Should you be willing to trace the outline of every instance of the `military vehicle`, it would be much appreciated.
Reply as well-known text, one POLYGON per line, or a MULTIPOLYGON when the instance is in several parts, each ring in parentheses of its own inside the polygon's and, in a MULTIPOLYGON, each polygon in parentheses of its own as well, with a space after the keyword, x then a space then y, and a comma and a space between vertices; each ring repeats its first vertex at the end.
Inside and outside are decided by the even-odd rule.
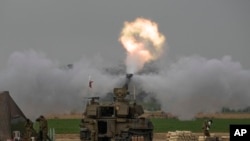
POLYGON ((83 117, 80 124, 80 137, 81 141, 136 141, 152 141, 153 137, 153 125, 151 121, 145 116, 144 111, 142 106, 137 104, 135 100, 132 100, 128 98, 130 94, 128 91, 129 83, 133 75, 134 74, 126 74, 126 81, 123 87, 119 88, 114 88, 113 95, 114 93, 113 101, 106 103, 102 103, 99 101, 99 97, 91 97, 86 106, 85 112, 83 113, 83 117))

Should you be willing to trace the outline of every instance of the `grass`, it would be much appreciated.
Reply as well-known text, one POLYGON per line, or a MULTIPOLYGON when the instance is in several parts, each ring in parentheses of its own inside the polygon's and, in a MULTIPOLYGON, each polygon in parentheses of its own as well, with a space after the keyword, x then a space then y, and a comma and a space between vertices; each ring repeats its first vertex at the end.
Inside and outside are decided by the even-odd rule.
MULTIPOLYGON (((188 130, 194 132, 202 132, 202 129, 201 129, 204 119, 189 120, 185 121, 181 121, 177 119, 160 119, 154 118, 152 120, 154 127, 154 132, 164 132, 180 130, 188 130)), ((48 120, 49 128, 55 128, 56 133, 59 134, 78 134, 79 132, 79 127, 80 119, 50 119, 48 120)), ((232 124, 250 124, 250 119, 213 119, 213 123, 211 128, 211 132, 229 132, 229 125, 232 124)), ((36 122, 35 127, 36 130, 38 126, 36 122)))
MULTIPOLYGON (((79 133, 80 129, 80 127, 79 129, 80 119, 50 119, 49 118, 48 123, 49 128, 54 128, 56 133, 57 134, 75 134, 79 133)), ((37 131, 38 127, 38 123, 35 123, 34 127, 37 131)))
MULTIPOLYGON (((204 119, 189 120, 185 121, 181 121, 177 119, 152 119, 152 121, 154 125, 154 132, 164 132, 180 130, 189 130, 193 132, 202 132, 202 125, 204 121, 204 119)), ((211 132, 229 132, 229 125, 232 124, 250 124, 250 120, 248 119, 213 119, 213 123, 211 127, 211 132)))

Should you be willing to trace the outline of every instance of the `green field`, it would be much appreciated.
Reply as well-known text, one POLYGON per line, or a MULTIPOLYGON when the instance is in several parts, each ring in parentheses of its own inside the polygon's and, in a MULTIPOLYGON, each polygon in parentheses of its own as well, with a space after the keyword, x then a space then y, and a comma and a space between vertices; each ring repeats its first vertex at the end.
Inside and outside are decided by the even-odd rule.
MULTIPOLYGON (((201 128, 204 120, 202 119, 191 120, 185 121, 181 121, 177 119, 158 119, 154 118, 152 120, 154 127, 154 132, 164 132, 180 130, 188 130, 194 132, 202 132, 201 128)), ((79 127, 80 119, 49 119, 48 122, 50 128, 55 128, 56 133, 59 134, 75 134, 79 133, 79 127)), ((229 132, 229 125, 232 124, 250 124, 250 119, 213 119, 213 123, 211 128, 211 132, 229 132)), ((35 127, 37 130, 37 124, 36 122, 35 127)))
MULTIPOLYGON (((189 130, 193 132, 202 132, 202 125, 204 121, 204 119, 200 119, 184 121, 181 121, 177 119, 152 119, 152 121, 154 125, 154 132, 164 132, 180 130, 189 130)), ((232 124, 250 124, 250 119, 213 119, 213 123, 211 127, 211 132, 229 132, 229 125, 232 124)))

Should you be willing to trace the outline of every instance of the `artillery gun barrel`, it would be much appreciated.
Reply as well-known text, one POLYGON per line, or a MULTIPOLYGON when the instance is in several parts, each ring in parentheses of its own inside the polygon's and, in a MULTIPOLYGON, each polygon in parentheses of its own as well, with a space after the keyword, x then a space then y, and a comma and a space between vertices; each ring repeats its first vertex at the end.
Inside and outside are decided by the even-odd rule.
POLYGON ((87 99, 100 99, 100 97, 87 97, 87 99))
POLYGON ((126 81, 123 87, 127 89, 128 91, 128 86, 130 82, 132 77, 133 77, 133 74, 126 74, 126 81))
POLYGON ((133 74, 126 74, 126 78, 130 80, 133 76, 133 74))

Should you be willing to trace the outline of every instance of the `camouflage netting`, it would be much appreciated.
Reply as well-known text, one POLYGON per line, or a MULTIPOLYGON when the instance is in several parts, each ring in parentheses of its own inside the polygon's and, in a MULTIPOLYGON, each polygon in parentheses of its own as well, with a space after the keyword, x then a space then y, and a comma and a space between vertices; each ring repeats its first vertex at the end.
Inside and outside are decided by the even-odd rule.
POLYGON ((0 141, 6 141, 6 140, 11 138, 12 132, 14 130, 19 130, 18 125, 20 125, 20 122, 24 122, 26 118, 22 111, 20 109, 11 97, 8 91, 3 91, 5 92, 0 92, 0 141))

